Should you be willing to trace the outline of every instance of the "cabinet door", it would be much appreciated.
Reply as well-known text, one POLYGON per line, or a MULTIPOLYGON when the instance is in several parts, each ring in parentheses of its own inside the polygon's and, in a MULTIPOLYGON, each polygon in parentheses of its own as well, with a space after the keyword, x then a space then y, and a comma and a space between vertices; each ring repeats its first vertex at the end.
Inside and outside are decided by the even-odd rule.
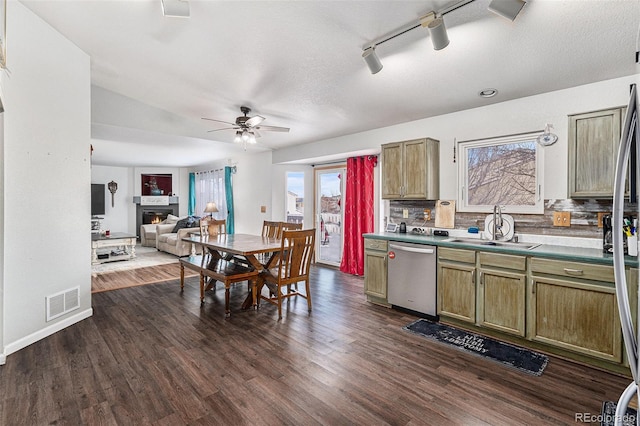
POLYGON ((529 338, 533 340, 614 362, 620 362, 622 358, 622 338, 614 288, 573 281, 534 277, 531 284, 529 338))
POLYGON ((569 192, 571 198, 612 198, 618 144, 621 132, 622 108, 608 110, 569 116, 569 192))
POLYGON ((364 284, 365 294, 383 299, 387 299, 387 252, 365 250, 365 267, 364 284))
POLYGON ((491 328, 511 334, 525 336, 525 313, 526 279, 524 274, 486 269, 480 269, 478 300, 478 315, 479 325, 491 328))
POLYGON ((404 143, 403 163, 404 167, 404 182, 403 199, 427 199, 427 193, 426 182, 427 184, 426 170, 427 148, 425 138, 420 140, 408 141, 404 143))
POLYGON ((398 199, 402 198, 403 175, 402 159, 403 157, 403 143, 385 144, 381 148, 382 158, 381 198, 385 199, 398 199))
POLYGON ((475 274, 475 265, 457 265, 444 262, 440 262, 438 266, 438 284, 437 288, 438 298, 438 314, 468 322, 475 323, 476 317, 476 297, 475 274))

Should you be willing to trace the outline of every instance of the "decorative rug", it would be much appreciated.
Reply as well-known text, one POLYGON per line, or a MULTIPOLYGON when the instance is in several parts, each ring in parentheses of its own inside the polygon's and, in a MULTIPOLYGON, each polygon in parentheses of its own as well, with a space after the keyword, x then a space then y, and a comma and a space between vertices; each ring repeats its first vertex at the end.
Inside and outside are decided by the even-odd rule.
POLYGON ((466 352, 484 357, 520 371, 539 377, 548 363, 548 356, 483 336, 424 319, 419 319, 404 327, 404 329, 434 341, 445 343, 453 347, 466 352))
POLYGON ((141 268, 172 263, 178 263, 178 258, 171 254, 159 251, 154 247, 144 247, 138 244, 136 247, 136 258, 129 260, 123 260, 92 265, 92 276, 95 277, 101 274, 118 271, 122 271, 141 268))
MULTIPOLYGON (((617 402, 609 401, 604 401, 602 407, 601 418, 596 420, 600 420, 601 426, 613 426, 615 423, 615 413, 617 405, 617 402)), ((621 420, 624 426, 635 426, 636 422, 637 410, 628 407, 625 414, 621 420)), ((584 419, 585 422, 590 419, 584 419)))

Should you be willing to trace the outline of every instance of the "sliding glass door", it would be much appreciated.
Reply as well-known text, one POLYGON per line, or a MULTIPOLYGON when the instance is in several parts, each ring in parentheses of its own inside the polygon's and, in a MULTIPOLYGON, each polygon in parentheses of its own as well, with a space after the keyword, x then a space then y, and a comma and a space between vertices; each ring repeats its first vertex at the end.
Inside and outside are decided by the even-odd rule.
POLYGON ((327 168, 315 168, 316 196, 315 211, 317 236, 316 241, 316 262, 336 266, 340 266, 343 247, 343 214, 344 180, 346 176, 346 168, 342 166, 327 168))

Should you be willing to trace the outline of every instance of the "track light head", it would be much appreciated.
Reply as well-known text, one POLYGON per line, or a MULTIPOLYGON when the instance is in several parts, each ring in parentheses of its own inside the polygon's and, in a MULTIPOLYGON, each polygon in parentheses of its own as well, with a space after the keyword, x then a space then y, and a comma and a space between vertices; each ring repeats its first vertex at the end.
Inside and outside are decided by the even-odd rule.
POLYGON ((443 49, 448 46, 450 41, 447 33, 443 18, 440 17, 431 21, 427 26, 431 37, 433 46, 435 50, 439 50, 443 49))
POLYGON ((383 66, 377 55, 375 51, 375 46, 365 49, 362 54, 362 57, 369 68, 372 74, 378 73, 383 67, 383 66))
POLYGON ((187 0, 161 0, 162 9, 164 17, 190 18, 190 8, 189 4, 187 0))
POLYGON ((525 1, 521 0, 492 0, 488 7, 488 10, 512 21, 514 20, 526 3, 525 1))

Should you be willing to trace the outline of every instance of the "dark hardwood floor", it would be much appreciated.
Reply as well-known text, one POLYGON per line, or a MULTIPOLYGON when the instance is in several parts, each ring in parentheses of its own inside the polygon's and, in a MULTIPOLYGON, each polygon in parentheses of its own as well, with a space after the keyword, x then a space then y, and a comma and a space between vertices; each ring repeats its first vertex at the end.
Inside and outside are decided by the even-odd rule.
POLYGON ((599 414, 604 400, 616 400, 631 380, 552 357, 542 377, 531 376, 427 340, 400 329, 416 317, 367 303, 363 294, 363 280, 328 268, 314 267, 312 279, 313 312, 308 315, 305 299, 291 300, 283 310, 284 320, 277 321, 277 308, 264 303, 259 311, 241 311, 239 307, 246 294, 245 282, 232 287, 231 318, 224 319, 224 289, 207 293, 205 306, 200 307, 197 278, 189 278, 183 295, 176 281, 93 294, 94 316, 7 357, 6 365, 0 367, 0 424, 5 425, 127 425, 150 424, 158 425, 315 424, 340 425, 453 425, 575 424, 575 413, 599 414))

